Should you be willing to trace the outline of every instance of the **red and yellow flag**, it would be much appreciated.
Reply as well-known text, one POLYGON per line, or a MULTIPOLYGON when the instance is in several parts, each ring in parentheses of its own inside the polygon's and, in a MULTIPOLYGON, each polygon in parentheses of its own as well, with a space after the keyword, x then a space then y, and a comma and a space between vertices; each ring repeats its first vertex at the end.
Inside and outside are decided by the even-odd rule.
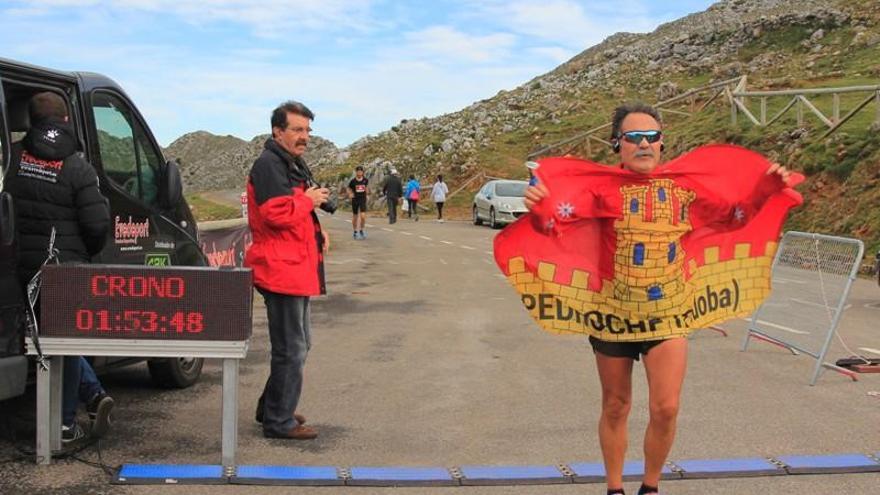
MULTIPOLYGON (((769 293, 771 265, 787 210, 801 203, 803 198, 776 175, 765 173, 772 164, 756 152, 729 145, 706 145, 660 166, 647 175, 573 158, 550 158, 540 161, 537 176, 551 194, 495 238, 495 261, 520 294, 523 303, 543 330, 553 333, 587 334, 606 341, 638 341, 664 339, 684 335, 691 331, 753 312, 769 293)), ((804 180, 800 174, 791 174, 791 187, 804 180)))

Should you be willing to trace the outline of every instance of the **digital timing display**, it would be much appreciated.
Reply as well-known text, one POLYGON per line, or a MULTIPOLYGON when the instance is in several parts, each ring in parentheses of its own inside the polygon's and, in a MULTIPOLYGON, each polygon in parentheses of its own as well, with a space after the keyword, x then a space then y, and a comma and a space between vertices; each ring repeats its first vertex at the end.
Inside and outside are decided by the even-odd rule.
POLYGON ((239 341, 248 339, 251 334, 252 299, 251 273, 249 269, 229 269, 182 267, 158 267, 118 265, 63 264, 43 267, 41 295, 41 335, 49 337, 82 337, 93 338, 239 341))

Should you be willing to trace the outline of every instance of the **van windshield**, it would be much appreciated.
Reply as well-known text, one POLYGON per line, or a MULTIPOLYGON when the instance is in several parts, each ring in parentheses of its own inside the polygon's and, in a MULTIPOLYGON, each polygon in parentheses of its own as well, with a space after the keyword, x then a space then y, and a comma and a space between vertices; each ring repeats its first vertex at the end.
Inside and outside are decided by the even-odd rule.
POLYGON ((525 190, 528 183, 499 183, 496 187, 496 195, 502 197, 524 197, 525 190))

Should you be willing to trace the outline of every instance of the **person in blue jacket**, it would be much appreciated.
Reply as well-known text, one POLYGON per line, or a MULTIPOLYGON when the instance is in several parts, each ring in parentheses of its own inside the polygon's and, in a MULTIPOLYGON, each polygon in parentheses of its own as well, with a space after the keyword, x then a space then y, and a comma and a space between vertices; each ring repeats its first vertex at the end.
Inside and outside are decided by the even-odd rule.
POLYGON ((408 205, 408 218, 412 218, 415 213, 415 221, 419 220, 417 208, 420 195, 420 183, 415 179, 414 175, 410 175, 405 188, 405 195, 408 205))

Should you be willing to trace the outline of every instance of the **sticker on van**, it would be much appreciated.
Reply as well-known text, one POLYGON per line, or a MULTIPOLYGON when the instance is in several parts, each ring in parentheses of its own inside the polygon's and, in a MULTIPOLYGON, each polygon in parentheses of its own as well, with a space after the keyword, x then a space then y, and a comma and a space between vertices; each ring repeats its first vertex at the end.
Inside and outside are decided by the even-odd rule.
POLYGON ((149 266, 164 267, 171 266, 171 259, 169 253, 146 253, 145 256, 145 265, 149 266))

